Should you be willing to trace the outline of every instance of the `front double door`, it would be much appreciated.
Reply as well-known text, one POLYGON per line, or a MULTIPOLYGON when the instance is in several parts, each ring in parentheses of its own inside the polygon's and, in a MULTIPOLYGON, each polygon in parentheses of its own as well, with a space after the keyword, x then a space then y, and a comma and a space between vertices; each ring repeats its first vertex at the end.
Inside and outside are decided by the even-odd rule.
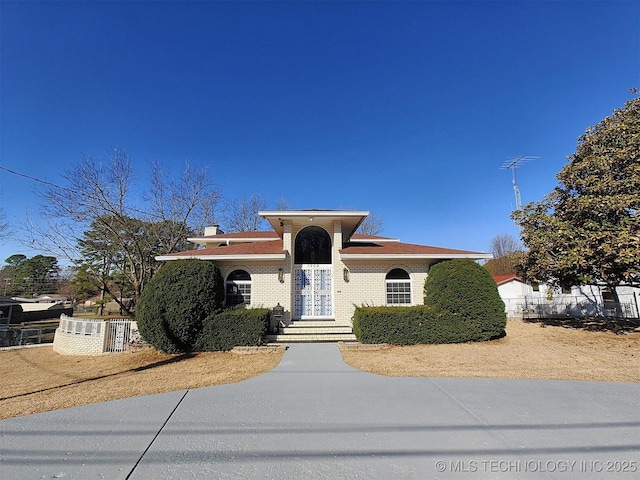
POLYGON ((299 320, 328 319, 333 317, 333 311, 332 292, 333 288, 332 271, 332 265, 318 264, 320 265, 298 265, 294 266, 294 318, 299 320))

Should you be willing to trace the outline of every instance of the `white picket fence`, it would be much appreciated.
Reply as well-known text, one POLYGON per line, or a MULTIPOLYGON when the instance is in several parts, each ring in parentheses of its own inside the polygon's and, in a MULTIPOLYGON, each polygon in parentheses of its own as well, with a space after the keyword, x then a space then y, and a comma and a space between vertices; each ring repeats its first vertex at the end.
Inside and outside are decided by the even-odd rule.
POLYGON ((570 316, 575 317, 603 317, 632 319, 640 317, 640 311, 638 301, 633 297, 626 298, 618 303, 605 304, 600 302, 590 301, 584 297, 563 295, 562 297, 549 300, 541 298, 503 298, 508 317, 517 318, 544 318, 570 316))

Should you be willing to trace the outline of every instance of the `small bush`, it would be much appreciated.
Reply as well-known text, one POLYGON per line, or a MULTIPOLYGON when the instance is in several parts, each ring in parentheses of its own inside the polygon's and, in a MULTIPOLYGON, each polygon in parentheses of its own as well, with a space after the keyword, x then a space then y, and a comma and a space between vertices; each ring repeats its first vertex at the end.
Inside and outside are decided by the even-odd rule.
POLYGON ((198 349, 204 351, 224 351, 229 350, 236 346, 256 346, 261 344, 262 338, 267 332, 271 311, 265 308, 255 309, 234 309, 212 314, 204 322, 203 331, 198 343, 198 349))
POLYGON ((143 290, 136 309, 136 320, 142 338, 156 348, 167 353, 179 353, 193 351, 202 332, 204 320, 214 312, 221 309, 224 298, 224 283, 218 268, 213 262, 189 259, 169 262, 160 269, 143 290))

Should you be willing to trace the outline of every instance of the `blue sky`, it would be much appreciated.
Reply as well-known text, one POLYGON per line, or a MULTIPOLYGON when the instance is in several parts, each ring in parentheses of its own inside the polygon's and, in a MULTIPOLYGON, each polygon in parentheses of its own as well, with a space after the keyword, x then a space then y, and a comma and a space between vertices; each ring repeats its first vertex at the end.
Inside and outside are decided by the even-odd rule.
MULTIPOLYGON (((256 193, 265 197, 273 208, 281 196, 295 209, 327 208, 369 210, 384 220, 384 234, 407 242, 484 251, 498 233, 518 234, 509 216, 515 205, 510 172, 498 169, 509 158, 524 155, 541 157, 517 170, 523 203, 540 199, 556 185, 555 174, 563 167, 584 131, 632 98, 629 88, 640 87, 640 1, 565 1, 491 2, 487 1, 363 2, 16 2, 3 0, 0 4, 1 82, 0 166, 55 183, 65 183, 61 176, 85 154, 103 156, 113 147, 125 148, 141 178, 154 160, 177 173, 187 160, 194 166, 206 166, 227 200, 256 193)), ((0 205, 17 233, 27 216, 37 221, 40 200, 32 194, 36 183, 0 170, 0 205)), ((13 253, 37 254, 14 240, 0 240, 0 263, 13 253)))

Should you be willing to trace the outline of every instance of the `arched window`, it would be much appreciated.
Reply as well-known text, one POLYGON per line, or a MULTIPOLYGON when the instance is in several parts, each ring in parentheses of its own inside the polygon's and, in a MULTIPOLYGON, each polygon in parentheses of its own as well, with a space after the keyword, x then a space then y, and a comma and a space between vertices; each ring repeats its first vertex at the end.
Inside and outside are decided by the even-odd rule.
POLYGON ((411 304, 411 283, 409 274, 405 270, 398 268, 389 271, 385 278, 386 294, 386 301, 387 305, 404 305, 411 304))
POLYGON ((248 272, 241 270, 235 270, 229 274, 225 283, 225 306, 233 306, 241 304, 251 304, 251 278, 248 272))
POLYGON ((295 241, 295 253, 294 264, 332 264, 331 247, 331 238, 327 231, 320 227, 313 226, 303 228, 297 235, 295 241))

